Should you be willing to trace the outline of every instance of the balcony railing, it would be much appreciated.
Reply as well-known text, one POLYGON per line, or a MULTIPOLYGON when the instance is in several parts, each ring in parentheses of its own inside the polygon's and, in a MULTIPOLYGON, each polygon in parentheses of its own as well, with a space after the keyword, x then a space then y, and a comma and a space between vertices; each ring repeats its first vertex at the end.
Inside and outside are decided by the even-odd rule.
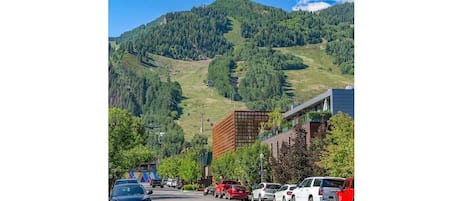
MULTIPOLYGON (((329 112, 328 111, 324 112, 311 112, 299 118, 299 124, 304 125, 305 123, 318 122, 326 121, 333 115, 329 112)), ((275 132, 271 130, 265 132, 258 135, 257 139, 261 140, 262 141, 268 139, 277 135, 288 131, 292 129, 293 125, 291 121, 289 121, 281 124, 279 131, 280 132, 275 132)))

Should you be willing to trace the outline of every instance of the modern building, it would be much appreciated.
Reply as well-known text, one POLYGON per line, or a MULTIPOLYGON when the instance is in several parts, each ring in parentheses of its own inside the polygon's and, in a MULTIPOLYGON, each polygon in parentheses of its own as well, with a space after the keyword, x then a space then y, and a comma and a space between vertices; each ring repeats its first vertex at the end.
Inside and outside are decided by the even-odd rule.
MULTIPOLYGON (((292 143, 296 135, 293 127, 299 123, 306 131, 306 143, 308 147, 312 138, 316 135, 321 122, 327 121, 330 117, 332 115, 342 112, 347 114, 354 118, 354 90, 351 86, 345 89, 331 89, 306 102, 295 107, 283 114, 284 121, 281 130, 278 134, 270 132, 262 134, 258 137, 262 142, 270 147, 272 155, 277 158, 282 142, 292 143)), ((323 135, 318 137, 324 137, 323 135)))
POLYGON ((229 151, 233 151, 242 146, 247 145, 253 144, 256 140, 259 132, 260 123, 268 121, 268 115, 269 111, 233 111, 226 117, 221 121, 214 126, 212 130, 213 134, 213 160, 221 156, 225 153, 229 151))

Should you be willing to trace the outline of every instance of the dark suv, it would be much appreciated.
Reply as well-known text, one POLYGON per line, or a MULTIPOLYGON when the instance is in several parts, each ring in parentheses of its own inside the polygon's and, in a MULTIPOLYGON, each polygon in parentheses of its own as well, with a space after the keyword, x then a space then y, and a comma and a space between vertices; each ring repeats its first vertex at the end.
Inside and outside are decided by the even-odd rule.
POLYGON ((151 185, 154 189, 156 186, 160 186, 160 188, 163 188, 164 184, 163 184, 161 179, 152 179, 150 185, 151 183, 151 185))

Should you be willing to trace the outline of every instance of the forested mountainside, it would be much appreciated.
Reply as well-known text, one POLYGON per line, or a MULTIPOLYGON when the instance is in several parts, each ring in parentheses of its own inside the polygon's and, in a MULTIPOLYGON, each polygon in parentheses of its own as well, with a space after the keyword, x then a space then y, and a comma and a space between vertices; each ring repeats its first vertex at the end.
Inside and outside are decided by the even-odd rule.
MULTIPOLYGON (((243 103, 250 110, 272 110, 278 107, 287 111, 300 90, 312 95, 311 90, 319 91, 331 87, 344 86, 353 81, 354 67, 354 3, 346 3, 315 12, 297 11, 289 13, 277 8, 266 6, 246 0, 217 0, 212 4, 194 8, 189 11, 167 13, 153 21, 124 33, 120 37, 110 38, 109 53, 109 106, 123 108, 143 118, 147 127, 159 126, 169 134, 165 139, 171 142, 160 152, 166 156, 180 152, 188 143, 182 143, 186 131, 179 125, 186 124, 184 113, 206 103, 188 106, 190 101, 199 101, 198 96, 208 92, 204 91, 186 96, 189 92, 182 89, 186 86, 179 83, 199 84, 204 85, 209 82, 217 93, 225 99, 243 103), (178 76, 174 67, 174 63, 180 65, 178 69, 198 68, 206 71, 194 76, 204 76, 202 84, 180 79, 195 79, 178 76), (314 86, 303 84, 313 77, 297 79, 291 76, 298 72, 306 75, 314 72, 314 86), (207 61, 208 68, 192 64, 198 61, 207 61), (227 38, 228 33, 232 35, 236 33, 241 42, 227 38), (331 83, 332 78, 340 82, 331 83)), ((226 109, 226 103, 209 107, 226 109)), ((201 120, 189 120, 194 124, 198 124, 201 120)), ((311 98, 308 94, 301 98, 311 98)), ((219 119, 210 119, 215 122, 219 119)))
POLYGON ((217 0, 211 5, 193 8, 189 11, 169 13, 147 24, 125 33, 117 39, 123 49, 138 56, 144 62, 146 58, 146 53, 152 53, 176 59, 196 60, 209 58, 229 52, 234 44, 230 44, 222 35, 229 31, 232 22, 226 17, 230 16, 237 20, 241 23, 241 33, 242 37, 249 39, 258 47, 285 47, 319 43, 323 40, 330 42, 335 41, 328 49, 328 54, 338 58, 336 62, 339 66, 347 61, 352 66, 343 66, 344 73, 353 73, 353 45, 353 39, 354 3, 347 3, 334 6, 314 13, 305 11, 300 11, 288 13, 280 9, 261 5, 247 0, 217 0))

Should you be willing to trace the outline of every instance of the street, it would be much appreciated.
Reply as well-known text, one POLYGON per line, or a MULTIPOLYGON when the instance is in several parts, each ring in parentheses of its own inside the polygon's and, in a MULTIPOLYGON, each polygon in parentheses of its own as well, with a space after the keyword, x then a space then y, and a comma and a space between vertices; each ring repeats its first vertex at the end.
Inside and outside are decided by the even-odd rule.
POLYGON ((179 200, 190 201, 210 201, 221 200, 218 198, 213 197, 215 196, 209 195, 204 196, 202 191, 195 191, 183 192, 182 190, 168 187, 166 186, 163 188, 158 187, 153 188, 147 183, 142 183, 146 190, 153 190, 153 194, 151 196, 152 200, 156 200, 175 201, 179 200))

